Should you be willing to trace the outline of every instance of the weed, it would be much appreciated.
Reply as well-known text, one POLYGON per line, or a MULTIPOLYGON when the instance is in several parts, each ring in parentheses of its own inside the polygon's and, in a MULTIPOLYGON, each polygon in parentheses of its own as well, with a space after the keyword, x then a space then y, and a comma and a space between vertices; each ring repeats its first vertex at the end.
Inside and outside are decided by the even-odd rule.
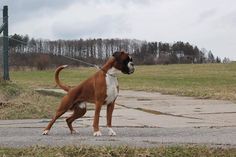
POLYGON ((0 156, 20 156, 25 157, 23 156, 46 157, 54 156, 73 157, 81 156, 92 157, 137 157, 135 156, 142 157, 180 157, 178 156, 185 157, 189 157, 208 156, 206 157, 235 156, 236 154, 236 148, 215 148, 203 146, 173 146, 165 147, 159 146, 161 147, 145 148, 136 148, 125 146, 116 147, 102 146, 90 147, 92 146, 82 146, 78 147, 74 146, 54 147, 42 147, 34 146, 36 147, 22 148, 0 148, 0 156))

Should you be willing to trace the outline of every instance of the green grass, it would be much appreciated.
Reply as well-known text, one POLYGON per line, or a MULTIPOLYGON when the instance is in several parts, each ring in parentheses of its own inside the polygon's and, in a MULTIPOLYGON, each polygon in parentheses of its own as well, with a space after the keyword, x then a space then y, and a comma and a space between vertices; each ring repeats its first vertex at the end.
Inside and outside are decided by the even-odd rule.
POLYGON ((96 146, 98 147, 84 146, 79 147, 71 146, 64 147, 40 147, 18 148, 0 148, 0 156, 4 156, 19 157, 17 156, 25 157, 23 156, 32 157, 52 157, 56 156, 67 157, 79 157, 77 156, 86 157, 200 157, 198 156, 205 157, 219 157, 223 156, 225 157, 232 156, 236 156, 236 148, 210 148, 202 146, 178 146, 166 147, 144 148, 133 148, 125 146, 117 147, 108 147, 96 146))
POLYGON ((122 76, 120 80, 122 88, 138 90, 152 91, 156 91, 167 94, 172 94, 184 96, 190 96, 202 98, 207 98, 229 100, 236 100, 236 63, 232 64, 200 64, 178 65, 169 65, 147 66, 141 66, 136 68, 135 74, 129 77, 124 77, 122 76))
MULTIPOLYGON (((32 88, 44 87, 47 88, 54 88, 56 84, 54 80, 54 70, 38 71, 34 70, 30 71, 29 70, 25 71, 14 71, 10 72, 11 80, 16 83, 31 87, 32 88)), ((69 85, 76 85, 97 71, 96 70, 95 68, 67 68, 62 71, 60 77, 62 81, 69 85)))
MULTIPOLYGON (((202 98, 207 98, 229 100, 236 101, 236 62, 231 64, 190 64, 168 65, 140 66, 136 66, 136 70, 134 74, 130 75, 119 75, 119 84, 122 89, 143 90, 148 91, 155 91, 160 92, 166 94, 172 94, 184 96, 190 96, 202 98)), ((47 71, 17 71, 11 72, 11 79, 18 84, 22 84, 36 88, 37 87, 55 87, 53 75, 54 75, 54 71, 51 70, 47 71)), ((93 74, 97 70, 94 68, 69 68, 62 71, 61 76, 62 81, 69 85, 76 85, 89 76, 93 74)))

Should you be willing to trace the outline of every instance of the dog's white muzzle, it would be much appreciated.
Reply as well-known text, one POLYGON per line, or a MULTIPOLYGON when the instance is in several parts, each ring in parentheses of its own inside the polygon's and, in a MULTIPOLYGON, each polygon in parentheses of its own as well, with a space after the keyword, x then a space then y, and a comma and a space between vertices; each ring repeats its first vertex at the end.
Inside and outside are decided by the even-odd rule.
POLYGON ((129 62, 127 66, 128 66, 129 70, 129 74, 132 74, 134 71, 135 70, 133 62, 129 62))

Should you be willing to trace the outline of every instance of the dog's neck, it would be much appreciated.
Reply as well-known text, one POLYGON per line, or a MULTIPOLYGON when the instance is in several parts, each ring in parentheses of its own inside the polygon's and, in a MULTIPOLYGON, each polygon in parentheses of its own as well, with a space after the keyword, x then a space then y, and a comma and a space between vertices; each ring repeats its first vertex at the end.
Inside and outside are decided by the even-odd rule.
POLYGON ((107 71, 107 74, 113 77, 117 77, 117 75, 118 75, 120 71, 114 67, 113 67, 107 71))
POLYGON ((118 70, 113 66, 115 62, 115 58, 114 57, 110 58, 102 67, 101 70, 107 74, 111 76, 117 77, 115 76, 118 74, 119 70, 118 70))

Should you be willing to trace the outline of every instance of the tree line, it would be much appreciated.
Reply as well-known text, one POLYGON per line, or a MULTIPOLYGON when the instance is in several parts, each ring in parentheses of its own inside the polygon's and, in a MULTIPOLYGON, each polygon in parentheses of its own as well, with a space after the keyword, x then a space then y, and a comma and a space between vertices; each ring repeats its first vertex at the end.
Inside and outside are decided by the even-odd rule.
POLYGON ((89 39, 67 40, 55 40, 37 39, 31 38, 27 35, 21 35, 15 34, 10 37, 9 43, 10 49, 10 53, 17 54, 30 54, 34 53, 39 54, 49 54, 52 56, 68 56, 74 58, 82 59, 87 61, 98 62, 102 61, 111 56, 115 51, 124 50, 130 53, 133 57, 136 64, 171 64, 196 63, 220 63, 221 61, 220 57, 215 57, 212 52, 205 49, 200 49, 196 46, 194 46, 187 42, 178 41, 173 43, 151 42, 144 41, 133 39, 89 39))

